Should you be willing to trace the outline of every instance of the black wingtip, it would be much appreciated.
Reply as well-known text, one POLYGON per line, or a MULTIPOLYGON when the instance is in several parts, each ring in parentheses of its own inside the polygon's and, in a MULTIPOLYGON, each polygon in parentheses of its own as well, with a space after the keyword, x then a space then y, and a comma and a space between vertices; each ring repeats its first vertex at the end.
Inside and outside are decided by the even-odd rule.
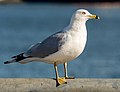
POLYGON ((9 64, 11 62, 7 61, 5 62, 3 63, 5 64, 9 64))
POLYGON ((16 58, 22 56, 23 56, 24 53, 20 53, 22 54, 19 54, 15 56, 11 57, 12 58, 16 58))

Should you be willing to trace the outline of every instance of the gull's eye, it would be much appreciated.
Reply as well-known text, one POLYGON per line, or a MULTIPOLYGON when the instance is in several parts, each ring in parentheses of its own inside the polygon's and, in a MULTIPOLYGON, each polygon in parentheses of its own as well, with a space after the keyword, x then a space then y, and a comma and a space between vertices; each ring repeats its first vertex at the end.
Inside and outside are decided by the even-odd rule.
POLYGON ((87 13, 85 12, 80 12, 84 15, 87 13))

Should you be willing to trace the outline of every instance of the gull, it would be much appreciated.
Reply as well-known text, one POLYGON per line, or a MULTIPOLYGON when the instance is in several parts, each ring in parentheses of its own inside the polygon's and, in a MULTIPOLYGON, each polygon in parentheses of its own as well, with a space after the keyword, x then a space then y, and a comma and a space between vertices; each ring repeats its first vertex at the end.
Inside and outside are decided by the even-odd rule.
POLYGON ((62 84, 67 84, 66 79, 70 79, 75 77, 69 77, 67 74, 67 63, 72 60, 73 60, 79 56, 83 51, 85 47, 87 40, 87 36, 86 21, 89 19, 98 19, 100 18, 96 15, 89 13, 87 10, 83 9, 79 9, 77 10, 76 10, 74 14, 73 14, 69 25, 61 31, 58 32, 50 36, 41 42, 36 44, 32 46, 26 51, 22 53, 12 57, 12 60, 10 60, 3 63, 6 64, 10 64, 8 63, 18 62, 22 64, 35 61, 48 63, 50 64, 54 64, 54 66, 56 77, 56 86, 58 86, 62 84), (59 64, 63 64, 64 66, 64 77, 59 77, 57 65, 59 64))

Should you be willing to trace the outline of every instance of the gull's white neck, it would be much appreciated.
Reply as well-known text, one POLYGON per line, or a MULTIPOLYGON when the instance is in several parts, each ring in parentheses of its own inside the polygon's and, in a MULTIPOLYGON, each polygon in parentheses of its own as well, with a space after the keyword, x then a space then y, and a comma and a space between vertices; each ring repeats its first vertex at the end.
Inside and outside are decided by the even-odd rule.
MULTIPOLYGON (((81 48, 84 48, 87 40, 87 36, 86 23, 87 20, 76 18, 73 14, 70 24, 67 29, 68 29, 68 31, 72 36, 72 40, 73 38, 74 42, 77 42, 78 45, 79 43, 78 47, 79 49, 81 45, 81 48)), ((77 43, 75 43, 75 44, 76 44, 77 43)))
POLYGON ((74 19, 76 20, 71 20, 70 27, 71 31, 86 31, 86 21, 80 20, 74 19))
POLYGON ((75 14, 74 14, 71 19, 70 24, 69 26, 72 31, 74 30, 75 31, 86 31, 86 21, 88 21, 82 18, 77 17, 75 14))
POLYGON ((69 31, 71 31, 72 33, 76 33, 76 35, 85 39, 87 39, 87 30, 86 30, 86 22, 87 20, 81 18, 76 17, 75 14, 72 16, 69 26, 66 28, 69 29, 69 31), (77 32, 77 33, 76 32, 77 32), (79 34, 79 35, 78 35, 79 34))

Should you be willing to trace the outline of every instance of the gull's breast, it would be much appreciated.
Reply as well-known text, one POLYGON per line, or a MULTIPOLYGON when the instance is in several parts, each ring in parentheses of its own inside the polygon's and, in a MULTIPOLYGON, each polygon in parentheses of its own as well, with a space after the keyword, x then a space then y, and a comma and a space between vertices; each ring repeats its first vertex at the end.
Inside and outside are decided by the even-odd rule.
POLYGON ((62 49, 63 49, 64 52, 65 50, 65 55, 66 53, 69 57, 71 61, 72 60, 79 56, 83 51, 85 47, 86 43, 86 37, 84 36, 85 37, 77 36, 72 36, 72 37, 71 41, 67 41, 69 42, 65 44, 62 49))

